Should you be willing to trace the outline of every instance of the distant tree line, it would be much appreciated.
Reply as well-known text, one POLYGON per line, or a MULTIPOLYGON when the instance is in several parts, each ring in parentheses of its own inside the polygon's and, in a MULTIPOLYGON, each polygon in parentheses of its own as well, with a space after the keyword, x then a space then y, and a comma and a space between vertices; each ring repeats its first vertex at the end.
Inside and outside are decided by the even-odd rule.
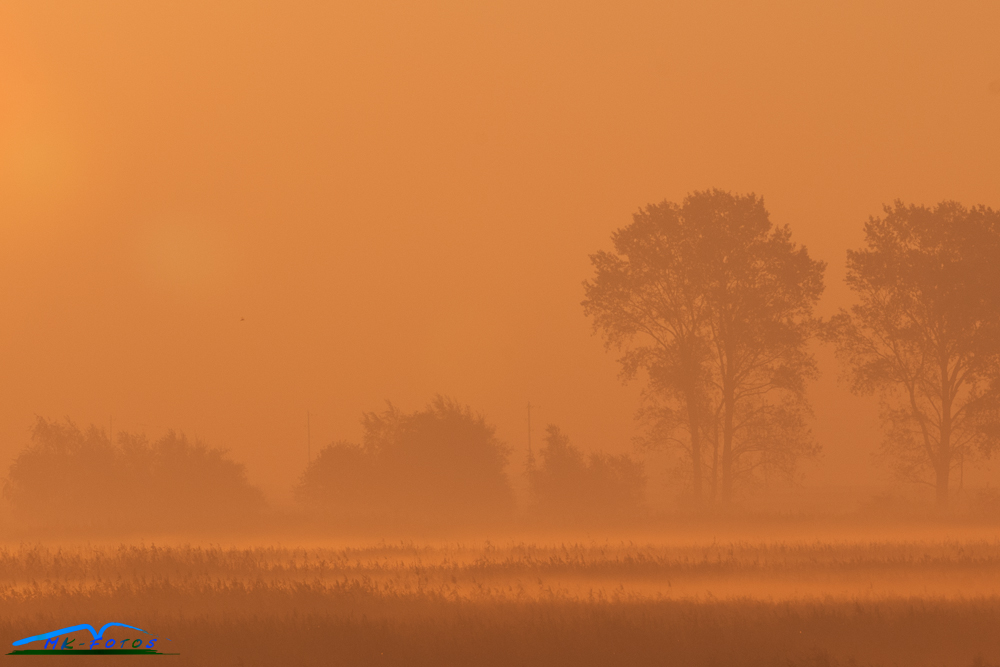
MULTIPOLYGON (((880 453, 902 478, 932 486, 939 507, 947 507, 954 470, 992 455, 1000 438, 1000 213, 945 201, 932 208, 896 203, 866 223, 864 247, 848 253, 847 282, 858 302, 824 323, 813 312, 822 292, 825 266, 792 240, 790 227, 773 225, 761 197, 711 190, 691 193, 679 204, 666 201, 638 210, 629 225, 612 233, 613 250, 591 255, 595 275, 584 283, 583 309, 608 347, 619 350, 623 380, 646 379, 638 415, 644 428, 640 444, 676 452, 688 497, 695 506, 729 505, 764 479, 795 479, 800 463, 820 453, 809 427, 811 412, 805 389, 818 373, 811 346, 817 339, 834 345, 855 393, 879 396, 884 437, 880 453)), ((2 493, 18 515, 53 524, 90 525, 146 521, 165 527, 216 526, 259 519, 264 505, 262 493, 248 482, 244 468, 224 453, 172 431, 152 443, 142 434, 120 433, 114 443, 104 431, 38 418, 30 442, 11 465, 2 493)), ((310 461, 293 492, 302 506, 319 515, 355 520, 412 519, 450 524, 514 517, 514 494, 507 470, 512 451, 482 415, 453 400, 438 396, 424 409, 406 413, 389 403, 383 411, 363 413, 361 442, 333 442, 310 461)), ((583 453, 558 426, 548 425, 543 447, 526 461, 527 515, 554 522, 619 521, 642 512, 647 478, 642 462, 627 454, 583 453)))
MULTIPOLYGON (((60 422, 38 418, 32 430, 31 443, 16 457, 3 484, 3 494, 17 517, 32 524, 55 528, 171 531, 209 529, 250 525, 263 519, 264 495, 248 482, 243 465, 230 459, 223 450, 211 449, 172 430, 152 443, 142 434, 121 432, 113 442, 105 431, 91 426, 84 431, 68 420, 60 422)), ((362 414, 362 441, 358 444, 340 441, 323 448, 306 468, 293 492, 303 508, 320 517, 349 524, 459 526, 512 520, 517 515, 512 486, 506 470, 512 450, 495 436, 495 428, 484 417, 452 399, 438 396, 424 409, 406 413, 389 403, 383 411, 362 414)), ((579 523, 633 519, 641 509, 646 481, 642 464, 628 456, 596 452, 585 457, 556 426, 550 426, 537 462, 531 460, 527 472, 531 500, 527 515, 553 521, 579 523)))
MULTIPOLYGON (((406 519, 416 517, 451 523, 513 518, 515 511, 513 491, 506 470, 511 449, 496 438, 495 427, 454 400, 438 396, 425 409, 406 414, 390 404, 382 413, 365 413, 362 418, 362 443, 336 442, 321 450, 302 475, 295 496, 308 508, 346 519, 370 517, 406 519)), ((645 478, 641 464, 628 457, 594 453, 587 460, 555 426, 549 426, 540 464, 530 459, 527 471, 531 499, 528 514, 557 520, 586 521, 634 516, 642 503, 645 478)))

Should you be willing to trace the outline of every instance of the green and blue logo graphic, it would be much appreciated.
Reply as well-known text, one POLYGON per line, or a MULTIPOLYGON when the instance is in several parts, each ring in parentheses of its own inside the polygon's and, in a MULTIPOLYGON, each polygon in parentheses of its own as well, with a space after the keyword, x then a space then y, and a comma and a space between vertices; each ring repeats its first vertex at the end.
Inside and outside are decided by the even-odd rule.
POLYGON ((174 653, 162 653, 155 647, 159 638, 140 628, 122 623, 112 622, 106 624, 98 631, 90 624, 75 625, 18 640, 13 642, 14 647, 25 646, 38 642, 44 642, 43 646, 21 649, 16 649, 6 655, 50 655, 54 654, 73 655, 91 655, 95 654, 112 655, 178 655, 174 653), (105 637, 105 632, 111 628, 122 628, 139 632, 146 636, 119 638, 105 637), (83 634, 83 640, 78 642, 82 638, 73 634, 84 630, 89 631, 92 641, 83 634))

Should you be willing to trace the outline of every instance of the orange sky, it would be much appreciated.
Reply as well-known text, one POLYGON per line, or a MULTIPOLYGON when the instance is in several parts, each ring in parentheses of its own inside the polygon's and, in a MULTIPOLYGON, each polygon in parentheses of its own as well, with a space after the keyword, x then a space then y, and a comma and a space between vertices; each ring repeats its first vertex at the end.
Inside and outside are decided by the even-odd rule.
MULTIPOLYGON (((140 2, 9 2, 0 7, 0 457, 7 462, 23 446, 35 414, 158 432, 172 426, 231 450, 277 498, 285 494, 305 463, 305 412, 312 410, 314 448, 334 438, 358 438, 360 413, 390 399, 406 410, 421 407, 438 391, 482 409, 510 445, 525 447, 527 401, 539 404, 534 425, 557 422, 584 448, 628 449, 639 386, 621 387, 614 355, 605 353, 579 306, 589 258, 639 206, 709 187, 762 194, 773 218, 829 265, 824 315, 848 301, 842 281, 845 249, 860 245, 864 220, 894 198, 925 204, 948 198, 1000 207, 1000 93, 999 5, 995 3, 886 3, 604 2, 140 2)), ((874 479, 868 453, 879 438, 871 401, 852 398, 836 383, 837 367, 824 352, 824 376, 813 392, 825 462, 809 474, 814 483, 874 479)))

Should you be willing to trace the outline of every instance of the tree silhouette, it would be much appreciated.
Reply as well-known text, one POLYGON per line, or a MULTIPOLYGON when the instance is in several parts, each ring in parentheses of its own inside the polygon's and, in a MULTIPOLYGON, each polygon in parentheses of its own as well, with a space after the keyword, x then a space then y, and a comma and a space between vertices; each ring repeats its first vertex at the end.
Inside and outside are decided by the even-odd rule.
POLYGON ((534 511, 551 518, 560 519, 595 520, 618 519, 635 515, 642 504, 646 479, 641 462, 635 461, 627 455, 592 454, 586 459, 582 453, 556 425, 549 425, 546 430, 545 443, 539 453, 540 465, 530 467, 527 472, 534 511))
POLYGON ((695 501, 701 502, 704 459, 708 458, 713 499, 718 491, 725 506, 731 502, 734 485, 768 461, 784 460, 783 470, 794 470, 794 461, 817 451, 804 424, 806 380, 815 376, 815 363, 805 346, 817 327, 811 313, 822 291, 824 263, 810 259, 806 250, 792 243, 789 227, 773 227, 761 198, 714 190, 691 193, 680 206, 666 201, 635 213, 632 224, 613 233, 614 253, 602 251, 590 256, 597 275, 585 284, 584 310, 608 344, 624 351, 621 361, 625 380, 643 369, 649 374, 645 415, 655 415, 662 435, 684 427, 695 501))
POLYGON ((848 283, 860 302, 833 318, 825 336, 836 342, 838 354, 848 365, 854 393, 882 395, 881 415, 885 432, 882 451, 902 477, 935 486, 938 507, 947 507, 951 472, 964 458, 988 454, 996 445, 1000 337, 1000 214, 981 206, 969 210, 954 202, 943 202, 931 208, 895 202, 881 218, 871 217, 865 227, 865 247, 848 253, 848 283))
POLYGON ((706 340, 707 298, 700 264, 691 260, 697 252, 699 230, 685 220, 679 207, 666 201, 658 205, 650 205, 633 216, 633 224, 612 234, 616 253, 598 252, 590 257, 598 276, 586 284, 585 313, 593 318, 595 330, 603 330, 607 347, 615 346, 625 351, 621 359, 623 379, 632 379, 641 368, 647 370, 654 395, 668 397, 668 404, 683 406, 681 411, 664 405, 659 411, 659 424, 670 423, 670 432, 679 426, 687 429, 693 493, 698 503, 702 496, 702 433, 705 427, 708 386, 707 366, 710 349, 706 340))
POLYGON ((339 441, 321 449, 306 469, 295 490, 296 499, 309 507, 326 509, 333 508, 356 512, 364 504, 372 508, 374 491, 379 480, 376 474, 376 458, 369 449, 349 442, 339 441))
POLYGON ((495 437, 495 427, 486 423, 484 418, 452 400, 438 395, 426 409, 406 415, 390 404, 385 411, 365 413, 362 418, 363 445, 340 442, 324 448, 305 472, 296 490, 298 498, 311 506, 346 514, 392 514, 446 521, 478 519, 508 515, 513 507, 512 492, 504 469, 509 458, 509 448, 495 437))
POLYGON ((70 421, 59 422, 38 418, 32 432, 32 442, 17 457, 10 468, 3 492, 19 515, 27 519, 56 525, 66 523, 76 526, 167 528, 215 527, 236 521, 248 521, 258 517, 264 503, 262 493, 247 482, 243 465, 230 460, 222 450, 208 448, 173 431, 151 444, 143 434, 120 433, 117 444, 112 443, 107 434, 93 426, 83 431, 70 421))

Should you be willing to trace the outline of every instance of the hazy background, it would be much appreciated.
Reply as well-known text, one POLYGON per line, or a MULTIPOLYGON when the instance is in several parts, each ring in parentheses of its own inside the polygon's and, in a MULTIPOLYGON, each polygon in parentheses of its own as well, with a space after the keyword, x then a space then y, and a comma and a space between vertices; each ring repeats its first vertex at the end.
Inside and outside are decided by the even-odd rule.
MULTIPOLYGON (((639 385, 621 387, 615 355, 606 353, 579 306, 593 253, 641 206, 709 187, 762 194, 776 224, 791 224, 794 238, 829 264, 821 314, 845 304, 844 250, 861 245, 863 221, 893 200, 1000 205, 1000 7, 995 3, 707 3, 465 2, 83 2, 7 1, 0 10, 0 468, 26 444, 35 414, 158 434, 170 426, 229 450, 276 501, 284 501, 306 462, 306 411, 312 411, 312 452, 335 438, 358 439, 360 413, 392 400, 405 410, 421 408, 439 391, 483 411, 516 452, 511 470, 519 486, 530 399, 536 439, 547 422, 557 422, 583 449, 630 450, 639 385)), ((806 467, 811 487, 886 482, 869 457, 880 437, 873 401, 853 398, 837 383, 838 367, 827 349, 812 396, 823 459, 806 467)))

